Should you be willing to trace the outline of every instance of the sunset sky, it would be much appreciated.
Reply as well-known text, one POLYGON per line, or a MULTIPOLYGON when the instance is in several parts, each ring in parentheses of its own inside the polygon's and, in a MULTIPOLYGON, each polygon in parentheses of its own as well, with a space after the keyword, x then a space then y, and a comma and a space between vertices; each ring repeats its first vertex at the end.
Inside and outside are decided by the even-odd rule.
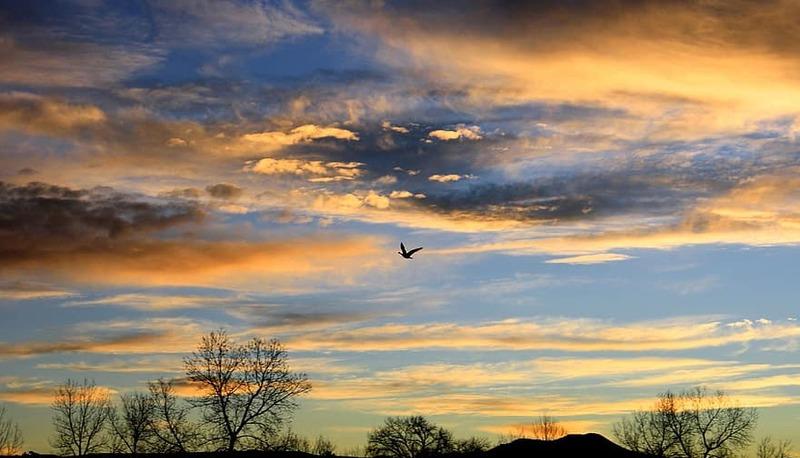
POLYGON ((610 426, 633 409, 648 407, 658 393, 702 384, 725 390, 741 403, 761 408, 757 435, 800 440, 800 1, 585 1, 495 2, 85 0, 77 1, 0 1, 0 401, 23 428, 27 449, 49 451, 51 391, 67 378, 89 378, 117 392, 143 390, 148 379, 182 376, 181 360, 208 331, 224 328, 238 338, 279 337, 289 349, 294 368, 307 372, 314 388, 296 413, 292 429, 309 437, 328 435, 343 448, 365 443, 366 432, 389 415, 423 414, 461 436, 480 435, 492 438, 543 412, 558 417, 571 431, 610 434, 610 426), (399 242, 425 248, 409 261, 396 254, 399 242))

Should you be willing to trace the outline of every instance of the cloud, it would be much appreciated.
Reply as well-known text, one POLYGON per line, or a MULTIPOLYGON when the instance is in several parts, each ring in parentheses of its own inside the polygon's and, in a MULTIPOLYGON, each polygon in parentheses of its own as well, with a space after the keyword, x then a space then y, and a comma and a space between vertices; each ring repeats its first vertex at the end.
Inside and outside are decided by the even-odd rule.
POLYGON ((396 166, 392 168, 394 169, 392 170, 406 173, 411 176, 415 176, 419 174, 421 170, 408 170, 398 166, 396 166))
POLYGON ((212 295, 172 295, 137 293, 127 293, 101 297, 96 299, 77 299, 64 302, 63 307, 81 307, 114 306, 146 311, 157 311, 191 309, 218 307, 222 305, 229 305, 236 302, 235 298, 212 295))
POLYGON ((306 14, 295 7, 289 2, 251 2, 195 0, 154 1, 153 8, 160 32, 160 38, 172 45, 181 47, 200 44, 206 47, 222 47, 234 45, 263 46, 298 37, 321 34, 325 30, 306 14))
POLYGON ((71 296, 75 294, 74 292, 64 289, 36 282, 13 281, 9 282, 4 282, 0 283, 0 300, 27 300, 38 299, 61 298, 71 296))
POLYGON ((447 183, 452 182, 459 181, 465 177, 457 174, 445 174, 443 175, 439 174, 435 174, 428 177, 428 180, 443 183, 447 183))
POLYGON ((404 190, 395 190, 390 193, 389 197, 392 199, 403 199, 412 198, 422 199, 426 198, 426 195, 421 193, 412 193, 408 191, 404 190))
MULTIPOLYGON (((35 378, 0 377, 0 383, 4 388, 0 390, 0 401, 33 406, 50 406, 53 400, 56 388, 56 384, 49 380, 43 380, 35 378)), ((110 395, 116 393, 114 389, 99 385, 97 387, 100 392, 104 392, 110 395)))
MULTIPOLYGON (((622 228, 611 223, 606 230, 599 223, 593 234, 587 235, 576 232, 568 235, 553 237, 542 236, 529 238, 517 237, 513 240, 502 240, 476 245, 440 250, 441 253, 457 254, 499 251, 517 254, 553 254, 578 256, 602 254, 617 249, 672 249, 690 245, 735 244, 758 246, 794 245, 800 243, 800 233, 797 222, 800 205, 800 181, 782 172, 774 175, 759 176, 750 178, 720 195, 701 200, 692 208, 686 210, 677 222, 648 223, 647 219, 643 219, 640 226, 634 225, 631 218, 627 218, 622 228)), ((583 213, 579 206, 572 206, 573 217, 583 213)))
POLYGON ((608 253, 597 253, 599 254, 586 255, 552 259, 545 261, 546 263, 557 264, 588 265, 620 261, 631 259, 632 256, 622 254, 608 253))
POLYGON ((125 373, 149 373, 153 374, 176 373, 183 373, 183 368, 181 359, 176 357, 167 358, 163 358, 143 357, 145 358, 129 358, 123 359, 115 358, 100 362, 92 363, 84 361, 78 361, 62 363, 39 363, 35 365, 35 369, 60 370, 75 372, 125 373))
POLYGON ((100 124, 106 122, 106 114, 96 106, 84 104, 71 104, 65 101, 45 97, 34 94, 21 92, 0 93, 0 129, 13 129, 36 134, 55 135, 61 135, 75 132, 83 128, 100 124))
POLYGON ((243 194, 243 190, 235 185, 224 183, 218 183, 220 184, 210 185, 206 187, 206 191, 214 198, 227 200, 231 200, 235 199, 239 197, 243 194))
MULTIPOLYGON (((575 434, 596 432, 600 426, 604 425, 604 422, 596 420, 559 420, 559 424, 563 427, 571 434, 575 434)), ((527 431, 531 426, 531 422, 523 423, 504 424, 481 426, 479 430, 485 432, 502 436, 513 436, 518 434, 522 431, 527 431)))
POLYGON ((132 354, 171 354, 188 353, 195 347, 211 324, 182 318, 168 318, 162 317, 155 319, 104 321, 99 320, 83 322, 63 328, 63 333, 66 337, 53 336, 48 340, 37 340, 10 342, 4 342, 0 347, 0 358, 28 358, 54 354, 72 353, 81 354, 110 354, 119 355, 132 354))
POLYGON ((410 131, 409 129, 405 127, 392 125, 389 121, 382 121, 381 125, 382 129, 386 130, 390 130, 398 133, 405 134, 409 133, 410 131))
POLYGON ((392 175, 385 175, 375 180, 376 185, 377 184, 384 185, 389 185, 396 184, 398 181, 397 177, 396 177, 392 175))
POLYGON ((193 202, 176 200, 155 202, 140 196, 122 194, 109 189, 78 190, 40 183, 33 183, 25 186, 0 185, 0 211, 4 216, 0 223, 0 270, 9 276, 50 275, 74 281, 116 284, 168 285, 172 284, 203 285, 225 282, 241 283, 270 273, 273 281, 324 271, 353 272, 339 264, 357 258, 367 258, 377 250, 377 240, 372 237, 349 237, 302 236, 268 240, 227 240, 214 237, 207 240, 200 237, 176 237, 169 233, 183 226, 201 229, 206 214, 193 202))
POLYGON ((329 138, 348 141, 358 141, 359 137, 356 133, 349 130, 335 127, 322 127, 311 124, 307 124, 292 129, 288 134, 281 131, 272 131, 257 133, 245 134, 241 138, 244 142, 248 142, 259 148, 272 149, 276 149, 281 147, 323 139, 329 138))
POLYGON ((362 214, 361 209, 367 209, 367 211, 380 210, 385 210, 389 208, 391 204, 391 198, 369 189, 366 193, 361 192, 357 194, 351 193, 341 195, 329 193, 318 195, 311 206, 312 210, 320 212, 345 216, 362 214))
POLYGON ((386 314, 383 310, 373 310, 365 311, 348 309, 344 311, 330 307, 323 308, 307 305, 291 305, 251 303, 248 304, 236 304, 226 307, 226 313, 246 323, 251 327, 249 333, 254 334, 272 334, 286 332, 311 331, 329 329, 367 321, 386 314))
POLYGON ((306 161, 294 159, 284 159, 264 158, 257 161, 248 163, 245 167, 245 170, 260 174, 271 175, 275 175, 284 174, 302 176, 311 176, 307 179, 312 182, 327 182, 348 180, 352 180, 359 176, 362 172, 361 167, 364 163, 356 162, 338 162, 306 161))
POLYGON ((170 147, 176 147, 187 146, 188 142, 185 140, 181 138, 176 137, 172 137, 167 140, 166 145, 170 147))
POLYGON ((726 346, 749 343, 792 340, 800 336, 800 326, 790 322, 765 324, 745 323, 738 327, 725 322, 692 320, 667 320, 616 325, 612 323, 588 319, 531 321, 533 320, 509 320, 471 324, 447 323, 403 324, 395 323, 318 333, 313 336, 293 336, 289 338, 292 347, 297 349, 327 351, 394 351, 432 349, 469 350, 477 348, 494 350, 547 350, 581 352, 616 351, 620 352, 673 351, 726 346))
MULTIPOLYGON (((486 417, 509 417, 530 418, 531 414, 544 411, 553 416, 560 417, 591 415, 615 415, 626 414, 632 411, 652 407, 653 397, 612 399, 560 396, 519 396, 490 393, 448 393, 414 397, 404 397, 377 399, 369 399, 357 404, 366 410, 372 405, 371 412, 379 411, 387 415, 408 415, 413 414, 436 415, 478 415, 486 417)), ((790 396, 762 394, 736 396, 741 405, 752 407, 769 407, 797 404, 797 400, 790 396)))
POLYGON ((671 3, 622 1, 604 9, 586 2, 564 5, 554 2, 539 2, 512 6, 485 0, 478 7, 459 10, 443 5, 420 12, 408 4, 378 4, 358 8, 342 4, 327 10, 340 29, 354 32, 371 43, 377 42, 376 57, 387 64, 406 69, 411 67, 419 77, 440 84, 447 83, 468 92, 475 103, 514 105, 538 101, 556 104, 589 104, 615 107, 659 122, 647 134, 660 137, 703 138, 710 134, 745 129, 757 121, 795 113, 800 93, 800 83, 792 71, 798 64, 798 54, 789 44, 798 40, 798 32, 786 20, 799 12, 795 3, 781 0, 764 6, 742 2, 671 3), (453 59, 453 50, 462 48, 466 37, 470 50, 453 59), (741 68, 758 69, 743 75, 741 68))
POLYGON ((465 139, 474 141, 482 139, 481 131, 478 126, 470 126, 458 125, 455 130, 435 130, 430 132, 427 136, 443 141, 447 141, 465 139))
POLYGON ((147 45, 134 44, 125 46, 105 45, 81 41, 41 39, 54 31, 38 30, 40 36, 33 40, 18 40, 8 35, 0 36, 0 60, 7 63, 0 70, 0 83, 28 86, 98 87, 109 86, 119 82, 138 72, 151 68, 164 59, 164 53, 160 49, 147 45))

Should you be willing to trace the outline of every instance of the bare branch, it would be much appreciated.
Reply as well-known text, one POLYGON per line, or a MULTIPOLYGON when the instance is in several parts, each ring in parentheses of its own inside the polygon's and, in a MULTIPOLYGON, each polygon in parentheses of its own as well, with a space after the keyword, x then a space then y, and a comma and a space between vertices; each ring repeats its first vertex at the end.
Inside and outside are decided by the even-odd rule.
POLYGON ((203 338, 197 350, 184 361, 187 378, 202 387, 204 394, 193 400, 193 404, 203 409, 204 420, 214 428, 213 440, 218 443, 220 449, 235 450, 241 440, 258 438, 257 431, 275 432, 279 424, 291 416, 297 405, 295 398, 309 391, 311 386, 305 374, 292 372, 289 367, 287 352, 277 340, 266 341, 260 338, 255 338, 243 345, 235 344, 224 331, 216 331, 203 338))
POLYGON ((100 451, 109 444, 109 438, 103 433, 109 416, 110 406, 109 393, 105 390, 97 387, 94 381, 85 380, 81 383, 72 380, 68 380, 56 389, 54 401, 51 406, 53 413, 52 421, 55 431, 55 435, 52 440, 52 446, 64 455, 81 456, 100 451))

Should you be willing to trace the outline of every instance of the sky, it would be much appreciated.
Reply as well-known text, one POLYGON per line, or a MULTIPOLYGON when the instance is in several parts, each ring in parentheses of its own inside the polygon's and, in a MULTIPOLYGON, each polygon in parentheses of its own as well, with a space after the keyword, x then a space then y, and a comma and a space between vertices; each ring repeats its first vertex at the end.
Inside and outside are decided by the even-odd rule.
POLYGON ((607 433, 625 413, 651 406, 658 393, 706 384, 761 412, 757 435, 800 441, 800 330, 797 282, 800 230, 800 2, 775 0, 458 2, 328 1, 3 1, 0 11, 0 400, 22 427, 28 450, 49 451, 51 392, 63 380, 89 378, 118 393, 145 389, 147 380, 182 377, 182 360, 209 331, 224 328, 237 339, 277 337, 287 346, 294 369, 306 372, 314 388, 302 401, 291 428, 312 438, 323 433, 344 448, 366 443, 366 433, 390 415, 421 414, 463 436, 495 437, 544 412, 557 417, 570 431, 607 433), (425 248, 409 261, 397 255, 399 242, 425 248))

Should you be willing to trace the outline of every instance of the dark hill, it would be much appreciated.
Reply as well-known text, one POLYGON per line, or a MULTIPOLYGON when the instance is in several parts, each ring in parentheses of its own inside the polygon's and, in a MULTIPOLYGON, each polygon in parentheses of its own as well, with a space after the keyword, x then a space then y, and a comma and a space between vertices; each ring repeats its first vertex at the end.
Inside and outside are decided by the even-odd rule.
POLYGON ((498 446, 482 454, 487 458, 541 458, 574 457, 609 458, 650 458, 648 455, 626 449, 610 441, 600 434, 590 433, 586 434, 571 434, 556 440, 547 441, 532 439, 518 439, 510 443, 498 446))

